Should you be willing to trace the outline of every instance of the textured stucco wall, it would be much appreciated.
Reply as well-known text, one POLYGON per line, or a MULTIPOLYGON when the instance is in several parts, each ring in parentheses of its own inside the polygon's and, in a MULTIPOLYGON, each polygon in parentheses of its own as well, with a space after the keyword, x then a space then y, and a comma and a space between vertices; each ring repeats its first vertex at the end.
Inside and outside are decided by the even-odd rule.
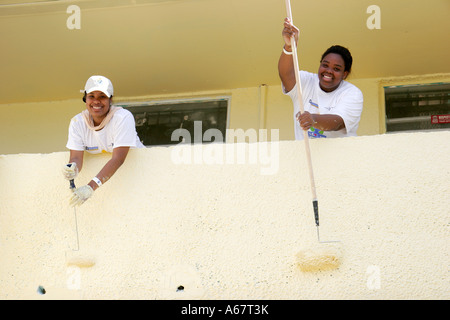
MULTIPOLYGON (((337 270, 304 274, 296 267, 295 256, 299 249, 318 246, 303 142, 285 141, 272 145, 270 151, 278 154, 278 163, 272 158, 274 174, 264 175, 260 172, 268 164, 258 157, 256 163, 249 161, 249 153, 244 163, 206 164, 202 159, 203 164, 174 164, 174 157, 187 150, 212 155, 232 150, 223 145, 188 148, 161 147, 131 151, 125 163, 111 180, 95 192, 94 197, 77 209, 81 255, 94 257, 97 263, 91 268, 67 267, 65 254, 75 242, 73 211, 68 205, 69 191, 67 181, 63 179, 60 168, 68 159, 68 152, 45 154, 17 154, 0 156, 0 299, 93 298, 116 299, 450 299, 449 273, 450 161, 450 131, 427 133, 408 133, 327 140, 311 140, 311 146, 321 219, 321 239, 341 240, 342 264, 337 270), (47 290, 44 296, 35 292, 40 284, 47 290), (181 284, 184 291, 176 291, 181 284)), ((87 156, 83 170, 75 182, 78 186, 87 183, 109 159, 108 155, 87 156)), ((249 150, 265 151, 263 143, 243 144, 249 150)))

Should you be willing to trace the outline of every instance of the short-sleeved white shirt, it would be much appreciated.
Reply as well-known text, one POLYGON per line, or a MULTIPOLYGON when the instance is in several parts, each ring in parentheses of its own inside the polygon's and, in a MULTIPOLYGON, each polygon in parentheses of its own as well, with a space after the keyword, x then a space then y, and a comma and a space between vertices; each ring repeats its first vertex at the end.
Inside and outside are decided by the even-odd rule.
POLYGON ((68 141, 66 147, 71 150, 86 151, 93 154, 104 152, 112 153, 114 148, 119 147, 141 148, 145 147, 140 141, 136 131, 134 118, 131 112, 125 109, 121 109, 116 111, 110 121, 105 127, 98 131, 96 131, 89 129, 81 113, 74 116, 71 120, 69 128, 68 141))
MULTIPOLYGON (((304 110, 312 114, 333 114, 338 115, 344 120, 345 128, 338 131, 320 131, 314 127, 307 131, 310 138, 329 138, 355 136, 357 131, 363 107, 363 94, 356 86, 346 81, 342 81, 337 89, 331 92, 326 92, 321 89, 319 83, 319 78, 317 74, 299 70, 304 110)), ((300 106, 298 100, 297 83, 290 92, 287 92, 282 84, 283 93, 288 95, 292 99, 294 108, 294 120, 295 136, 296 140, 303 140, 303 131, 295 117, 300 110, 300 106)))

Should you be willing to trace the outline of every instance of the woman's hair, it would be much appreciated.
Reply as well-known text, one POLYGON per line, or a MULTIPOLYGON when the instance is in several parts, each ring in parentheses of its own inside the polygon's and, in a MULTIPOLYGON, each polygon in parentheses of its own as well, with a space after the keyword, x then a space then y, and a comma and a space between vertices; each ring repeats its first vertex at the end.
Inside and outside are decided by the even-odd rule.
POLYGON ((347 71, 350 75, 353 59, 349 50, 346 48, 339 45, 333 45, 324 52, 321 58, 321 62, 323 60, 325 56, 331 53, 339 54, 343 59, 344 61, 345 66, 344 67, 344 71, 347 71))

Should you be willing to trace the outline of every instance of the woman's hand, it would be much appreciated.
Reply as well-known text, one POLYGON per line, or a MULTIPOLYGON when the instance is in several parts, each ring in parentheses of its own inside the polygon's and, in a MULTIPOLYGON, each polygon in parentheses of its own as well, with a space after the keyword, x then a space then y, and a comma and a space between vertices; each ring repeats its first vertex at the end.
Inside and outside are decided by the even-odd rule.
POLYGON ((85 185, 74 190, 72 195, 70 199, 70 205, 74 207, 76 206, 80 206, 82 204, 91 197, 94 191, 89 185, 85 185))
POLYGON ((298 112, 296 115, 296 119, 298 120, 300 125, 303 130, 308 130, 312 127, 320 130, 327 131, 337 131, 345 128, 345 124, 341 116, 332 114, 312 114, 306 111, 302 113, 298 112))
POLYGON ((296 46, 298 44, 299 34, 299 29, 291 23, 290 19, 289 18, 285 18, 284 23, 284 27, 282 33, 283 38, 285 42, 285 48, 287 51, 291 51, 291 38, 294 34, 296 46))
POLYGON ((303 130, 309 130, 312 126, 316 124, 317 122, 314 120, 313 115, 306 111, 302 113, 298 112, 296 116, 297 120, 298 120, 300 125, 303 130))
POLYGON ((75 179, 78 173, 78 171, 77 164, 74 162, 70 162, 72 163, 65 164, 62 169, 63 175, 67 180, 71 180, 75 179))
POLYGON ((284 27, 282 31, 282 36, 285 43, 284 50, 280 56, 279 60, 278 65, 279 76, 285 89, 287 93, 292 90, 296 83, 296 79, 295 72, 299 72, 294 70, 294 63, 292 53, 291 36, 295 36, 296 45, 298 41, 299 29, 292 25, 289 18, 285 18, 284 23, 284 27))

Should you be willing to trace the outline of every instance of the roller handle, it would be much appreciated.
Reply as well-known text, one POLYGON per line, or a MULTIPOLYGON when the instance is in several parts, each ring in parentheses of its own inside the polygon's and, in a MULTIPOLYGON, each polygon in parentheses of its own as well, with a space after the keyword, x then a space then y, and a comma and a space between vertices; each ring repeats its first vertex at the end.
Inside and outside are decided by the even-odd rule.
MULTIPOLYGON (((70 182, 70 189, 75 189, 76 187, 74 181, 74 179, 72 179, 68 182, 70 182)), ((68 165, 67 163, 67 167, 71 167, 72 165, 70 162, 68 165)))
POLYGON ((315 219, 316 226, 319 226, 319 219, 318 204, 318 200, 313 200, 314 215, 315 219))
MULTIPOLYGON (((318 228, 319 224, 318 203, 316 193, 316 189, 313 171, 312 164, 309 142, 309 138, 307 130, 303 130, 304 140, 310 179, 311 188, 313 203, 315 222, 318 228)), ((300 113, 304 113, 304 107, 303 103, 301 83, 299 74, 299 70, 297 48, 294 35, 291 38, 292 55, 293 59, 295 73, 295 77, 297 86, 297 91, 299 106, 300 113)), ((285 0, 287 15, 291 22, 293 24, 292 12, 291 7, 290 0, 285 0)))

